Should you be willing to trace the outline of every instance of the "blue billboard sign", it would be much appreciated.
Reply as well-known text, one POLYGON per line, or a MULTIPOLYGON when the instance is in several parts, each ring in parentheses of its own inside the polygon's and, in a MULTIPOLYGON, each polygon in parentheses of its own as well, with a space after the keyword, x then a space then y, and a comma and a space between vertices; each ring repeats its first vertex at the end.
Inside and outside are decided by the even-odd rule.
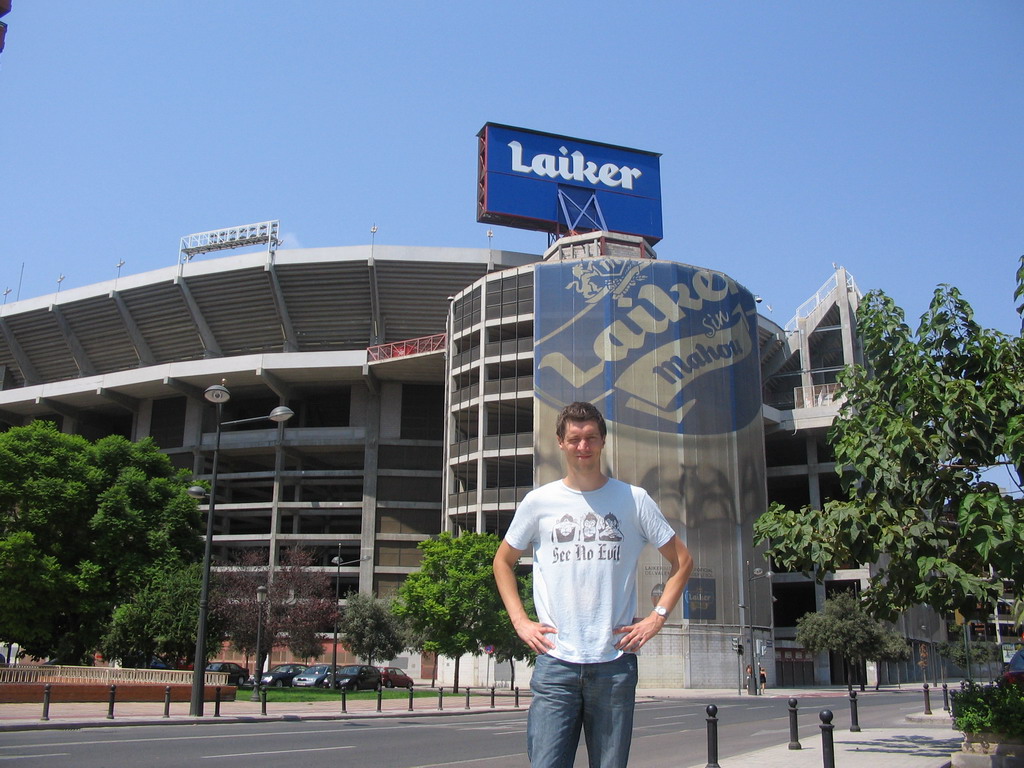
POLYGON ((602 230, 640 236, 654 244, 663 237, 661 203, 660 154, 496 124, 487 123, 480 131, 477 221, 560 234, 578 233, 602 230))

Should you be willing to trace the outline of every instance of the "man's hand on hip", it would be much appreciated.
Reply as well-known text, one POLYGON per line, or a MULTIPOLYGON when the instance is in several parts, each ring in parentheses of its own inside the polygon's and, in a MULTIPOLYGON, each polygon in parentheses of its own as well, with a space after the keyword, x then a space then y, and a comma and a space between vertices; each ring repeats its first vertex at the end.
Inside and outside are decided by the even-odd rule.
POLYGON ((665 623, 665 618, 653 612, 652 614, 633 624, 612 629, 614 634, 622 634, 623 636, 615 646, 618 650, 635 652, 639 650, 662 629, 665 623))
POLYGON ((551 634, 557 634, 557 629, 549 625, 533 621, 526 618, 513 624, 518 636, 535 652, 543 655, 556 646, 546 635, 551 634))

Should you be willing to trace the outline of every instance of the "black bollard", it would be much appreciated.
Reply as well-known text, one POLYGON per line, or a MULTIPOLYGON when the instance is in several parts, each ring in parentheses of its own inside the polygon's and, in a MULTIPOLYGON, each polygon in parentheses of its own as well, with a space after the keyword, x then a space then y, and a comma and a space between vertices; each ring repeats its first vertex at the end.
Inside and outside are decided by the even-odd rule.
POLYGON ((268 690, 266 686, 262 686, 260 690, 261 715, 266 716, 267 712, 267 706, 268 690))
POLYGON ((383 685, 379 685, 377 689, 377 708, 376 710, 379 714, 382 710, 383 688, 383 685))
POLYGON ((343 714, 347 713, 347 689, 343 686, 341 689, 341 711, 343 714))
POLYGON ((943 711, 950 711, 948 685, 945 683, 942 684, 943 694, 943 711))
POLYGON ((443 710, 443 687, 438 687, 438 704, 437 708, 439 711, 443 710))
POLYGON ((465 709, 468 710, 471 708, 470 703, 471 689, 468 685, 465 690, 466 690, 466 696, 465 709))
POLYGON ((44 721, 49 721, 49 712, 51 697, 51 684, 47 683, 44 687, 43 694, 43 706, 41 720, 44 721))
POLYGON ((170 718, 171 686, 166 686, 164 693, 164 703, 163 718, 170 718))
POLYGON ((857 691, 851 691, 849 695, 850 701, 850 709, 851 721, 850 732, 860 732, 861 730, 859 724, 857 698, 857 691))
POLYGON ((833 715, 832 711, 825 709, 818 714, 822 724, 820 725, 822 742, 823 760, 823 768, 835 768, 835 760, 833 736, 834 725, 832 725, 833 715))
POLYGON ((490 690, 490 708, 493 709, 495 708, 495 688, 493 685, 490 690))
POLYGON ((718 708, 714 704, 706 706, 707 719, 707 739, 708 761, 705 768, 720 768, 718 761, 718 749, 717 714, 718 708))
POLYGON ((930 697, 929 684, 925 682, 923 686, 924 696, 924 707, 925 705, 924 714, 927 715, 931 715, 932 713, 930 702, 930 697))
POLYGON ((222 689, 219 686, 215 688, 215 702, 214 717, 220 717, 221 701, 221 693, 222 689))
POLYGON ((108 709, 106 717, 108 719, 114 719, 114 708, 116 696, 116 685, 111 685, 109 690, 108 709))
POLYGON ((790 740, 788 748, 791 750, 801 750, 802 746, 799 741, 798 734, 798 703, 796 698, 791 698, 788 700, 789 716, 790 740))
POLYGON ((520 708, 520 702, 519 698, 520 690, 518 686, 514 690, 514 706, 516 709, 520 708))
POLYGON ((412 712, 414 708, 413 700, 414 702, 414 692, 411 684, 408 689, 408 711, 412 712))

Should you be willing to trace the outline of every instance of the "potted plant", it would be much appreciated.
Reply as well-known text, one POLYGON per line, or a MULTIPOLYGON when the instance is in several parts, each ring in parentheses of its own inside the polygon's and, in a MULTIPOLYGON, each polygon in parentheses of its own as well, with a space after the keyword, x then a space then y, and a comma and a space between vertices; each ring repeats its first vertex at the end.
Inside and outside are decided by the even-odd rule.
POLYGON ((952 768, 963 768, 987 765, 993 768, 1024 768, 1024 686, 1001 679, 995 685, 982 685, 971 682, 965 683, 960 690, 952 694, 952 707, 953 727, 965 733, 961 753, 953 754, 952 768))

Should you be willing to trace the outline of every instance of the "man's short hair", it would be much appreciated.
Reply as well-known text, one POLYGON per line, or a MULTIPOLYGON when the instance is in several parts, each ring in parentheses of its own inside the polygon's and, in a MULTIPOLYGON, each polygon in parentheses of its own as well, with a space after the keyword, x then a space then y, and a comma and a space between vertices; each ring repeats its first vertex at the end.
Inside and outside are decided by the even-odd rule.
POLYGON ((605 438, 607 434, 607 427, 603 415, 597 407, 590 403, 576 401, 563 408, 556 421, 556 436, 560 441, 564 438, 567 428, 567 421, 580 422, 592 421, 596 422, 601 437, 605 438))

